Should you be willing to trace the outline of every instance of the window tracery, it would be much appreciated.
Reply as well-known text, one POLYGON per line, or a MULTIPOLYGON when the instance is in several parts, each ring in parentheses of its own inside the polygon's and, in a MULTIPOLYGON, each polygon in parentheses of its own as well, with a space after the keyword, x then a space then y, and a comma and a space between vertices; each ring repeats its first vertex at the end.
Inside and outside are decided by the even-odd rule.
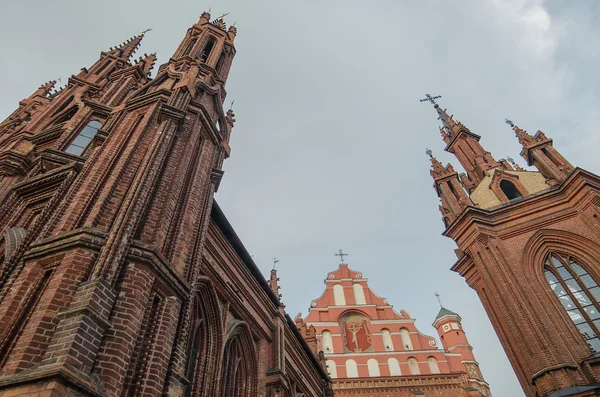
POLYGON ((545 262, 544 271, 546 279, 550 287, 588 345, 593 352, 600 352, 600 286, 585 269, 579 264, 575 258, 566 255, 550 253, 545 262))

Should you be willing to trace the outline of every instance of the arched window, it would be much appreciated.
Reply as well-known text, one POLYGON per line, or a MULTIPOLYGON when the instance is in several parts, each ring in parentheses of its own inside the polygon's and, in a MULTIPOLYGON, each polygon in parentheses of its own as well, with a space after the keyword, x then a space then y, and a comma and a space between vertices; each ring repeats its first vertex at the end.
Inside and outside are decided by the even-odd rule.
POLYGON ((379 362, 375 359, 372 358, 367 361, 367 365, 370 378, 371 377, 379 377, 380 375, 379 362))
POLYGON ((413 357, 411 357, 408 359, 408 363, 410 374, 413 375, 419 375, 420 373, 419 365, 417 359, 413 357))
POLYGON ((323 331, 322 334, 322 340, 321 340, 323 351, 326 353, 334 353, 332 340, 331 333, 328 331, 323 331))
POLYGON ((404 350, 413 350, 413 348, 409 332, 406 328, 401 328, 400 331, 402 341, 404 350))
POLYGON ((73 154, 78 156, 82 155, 101 127, 101 122, 93 120, 86 125, 65 150, 65 152, 73 154))
POLYGON ((436 357, 430 356, 427 360, 430 372, 433 374, 438 374, 441 372, 440 371, 436 357))
POLYGON ((200 57, 199 57, 201 61, 206 62, 215 44, 215 39, 212 37, 210 37, 207 43, 204 48, 200 54, 200 57))
POLYGON ((388 361, 388 365, 391 377, 392 376, 400 376, 402 375, 400 367, 399 362, 396 358, 389 358, 388 361))
POLYGON ((253 395, 253 388, 251 383, 254 375, 250 367, 253 364, 249 362, 247 353, 244 348, 239 334, 226 342, 223 358, 223 365, 221 373, 222 381, 222 385, 221 395, 224 397, 249 397, 253 395))
POLYGON ((546 278, 552 290, 593 352, 600 352, 600 302, 600 288, 597 283, 591 276, 573 257, 551 253, 546 260, 544 269, 546 278))
POLYGON ((385 351, 394 351, 393 340, 392 342, 391 333, 388 329, 382 329, 382 338, 384 346, 385 351))
POLYGON ((353 378, 358 377, 358 370, 356 361, 352 359, 348 359, 346 362, 346 367, 347 377, 349 378, 353 378))
POLYGON ((334 298, 334 302, 336 306, 342 306, 346 305, 346 303, 343 286, 340 284, 336 284, 333 286, 334 298))
MULTIPOLYGON (((203 320, 199 319, 196 323, 193 329, 192 334, 192 342, 189 357, 186 375, 187 379, 193 379, 197 364, 199 344, 203 342, 201 339, 203 339, 203 334, 201 326, 203 320)), ((192 388, 191 385, 186 388, 184 395, 187 397, 191 396, 192 392, 192 388)))
POLYGON ((354 294, 355 302, 357 305, 361 305, 366 304, 366 302, 363 287, 360 283, 354 283, 353 286, 353 290, 354 294))
POLYGON ((513 183, 507 180, 501 180, 499 184, 500 188, 509 200, 512 200, 517 198, 521 198, 522 196, 518 190, 513 183))
POLYGON ((326 363, 327 368, 328 372, 332 379, 333 378, 337 378, 337 370, 335 362, 332 360, 327 360, 326 363))

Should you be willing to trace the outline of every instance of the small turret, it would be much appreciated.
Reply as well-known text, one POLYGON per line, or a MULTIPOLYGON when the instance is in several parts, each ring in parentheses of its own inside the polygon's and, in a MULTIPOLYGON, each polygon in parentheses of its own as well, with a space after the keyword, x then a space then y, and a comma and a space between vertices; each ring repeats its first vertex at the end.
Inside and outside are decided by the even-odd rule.
POLYGON ((547 179, 546 183, 550 186, 554 186, 561 182, 572 172, 574 168, 553 146, 553 140, 549 138, 540 130, 533 136, 517 126, 510 120, 505 121, 511 126, 515 134, 523 148, 521 154, 529 166, 535 166, 543 176, 547 179))
POLYGON ((445 168, 440 161, 433 156, 431 150, 427 149, 426 153, 429 155, 431 163, 430 173, 434 181, 434 187, 441 201, 440 209, 446 228, 464 208, 472 203, 460 182, 458 174, 450 163, 445 168))

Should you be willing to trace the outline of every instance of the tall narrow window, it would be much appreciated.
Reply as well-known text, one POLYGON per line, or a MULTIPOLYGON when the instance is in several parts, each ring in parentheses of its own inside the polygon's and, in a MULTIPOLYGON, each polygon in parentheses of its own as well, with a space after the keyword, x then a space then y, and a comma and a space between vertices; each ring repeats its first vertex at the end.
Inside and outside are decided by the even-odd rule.
POLYGON ((438 362, 436 358, 432 356, 429 356, 427 360, 429 368, 431 374, 439 374, 440 372, 439 365, 438 367, 438 362))
POLYGON ((328 354, 333 353, 334 353, 332 340, 331 333, 328 331, 323 331, 322 334, 322 348, 324 352, 328 354))
POLYGON ((380 375, 379 362, 375 359, 372 358, 367 361, 367 365, 370 378, 371 377, 379 377, 380 375))
POLYGON ((365 296, 363 286, 359 283, 354 283, 353 286, 353 290, 354 294, 355 302, 358 305, 362 305, 366 304, 365 296))
POLYGON ((382 339, 384 346, 385 351, 394 351, 394 347, 391 335, 391 332, 387 329, 382 329, 382 339))
POLYGON ((411 356, 408 360, 408 364, 410 373, 412 375, 418 375, 420 374, 420 370, 418 362, 416 358, 412 357, 411 356))
POLYGON ((82 155, 101 127, 101 122, 94 120, 89 122, 77 136, 65 150, 65 152, 73 154, 78 156, 82 155))
POLYGON ((400 331, 402 341, 404 349, 405 350, 413 350, 413 348, 409 332, 406 328, 401 328, 400 331))
POLYGON ((334 304, 337 306, 345 306, 346 304, 343 285, 339 284, 335 284, 333 287, 334 299, 334 304))
POLYGON ((215 43, 215 39, 211 37, 208 41, 201 53, 200 56, 200 60, 204 62, 206 62, 213 48, 215 43))
POLYGON ((326 361, 327 371, 328 369, 329 374, 333 379, 337 378, 337 372, 336 363, 332 360, 328 360, 326 361))
MULTIPOLYGON (((196 324, 193 330, 192 342, 190 351, 189 356, 187 372, 187 378, 192 382, 194 378, 194 373, 196 369, 197 362, 199 351, 198 353, 199 344, 204 342, 200 339, 202 339, 202 333, 201 324, 203 320, 199 319, 196 324)), ((191 396, 192 392, 192 384, 189 384, 186 390, 184 395, 187 397, 191 396)))
POLYGON ((358 377, 358 369, 356 361, 352 359, 348 359, 346 362, 346 367, 347 377, 349 378, 353 378, 358 377))
POLYGON ((399 362, 396 358, 389 358, 388 361, 388 365, 391 377, 392 376, 400 376, 402 375, 399 362))
POLYGON ((600 288, 597 283, 591 276, 573 257, 551 253, 546 260, 544 269, 546 279, 554 293, 593 352, 600 352, 600 288))
POLYGON ((507 180, 501 180, 499 185, 501 189, 508 199, 511 200, 522 197, 522 196, 518 190, 513 183, 507 180))

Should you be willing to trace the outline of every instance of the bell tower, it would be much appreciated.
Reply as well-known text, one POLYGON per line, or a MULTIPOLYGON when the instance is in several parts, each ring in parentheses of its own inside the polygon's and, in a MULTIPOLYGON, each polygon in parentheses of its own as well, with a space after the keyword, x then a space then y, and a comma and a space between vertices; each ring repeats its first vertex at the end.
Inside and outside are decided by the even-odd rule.
MULTIPOLYGON (((534 170, 526 170, 506 159, 497 160, 480 145, 480 138, 433 103, 442 125, 440 130, 446 151, 455 155, 466 173, 457 175, 451 165, 444 167, 433 156, 431 174, 441 203, 440 207, 446 229, 443 234, 456 242, 457 262, 452 266, 478 294, 527 396, 583 396, 600 395, 600 238, 600 177, 583 169, 573 167, 553 146, 553 141, 540 131, 531 135, 507 119, 523 148, 521 155, 534 170)), ((458 334, 451 341, 444 335, 444 347, 467 346, 466 336, 458 334)), ((460 325, 459 317, 450 312, 435 321, 439 329, 454 321, 460 325)))

